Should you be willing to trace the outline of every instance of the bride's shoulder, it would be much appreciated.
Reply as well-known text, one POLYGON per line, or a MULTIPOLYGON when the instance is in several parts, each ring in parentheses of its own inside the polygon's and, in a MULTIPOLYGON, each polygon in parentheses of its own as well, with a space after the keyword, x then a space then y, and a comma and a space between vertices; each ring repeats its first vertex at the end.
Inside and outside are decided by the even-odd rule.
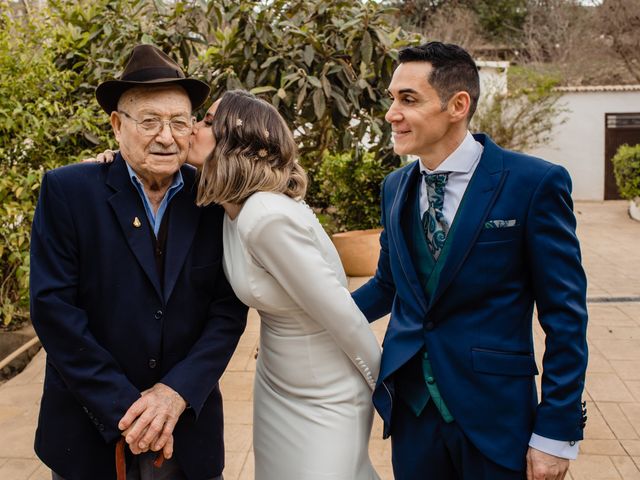
POLYGON ((268 223, 282 221, 286 219, 296 218, 299 214, 299 202, 281 193, 269 192, 258 192, 251 195, 245 202, 238 217, 238 228, 241 235, 246 236, 255 229, 268 223))

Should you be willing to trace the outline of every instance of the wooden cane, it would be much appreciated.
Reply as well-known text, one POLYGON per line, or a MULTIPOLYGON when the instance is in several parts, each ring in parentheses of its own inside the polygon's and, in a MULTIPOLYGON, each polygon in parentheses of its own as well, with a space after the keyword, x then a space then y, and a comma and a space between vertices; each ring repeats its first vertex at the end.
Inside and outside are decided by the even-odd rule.
MULTIPOLYGON (((118 440, 116 445, 115 454, 116 472, 116 476, 117 480, 126 480, 126 470, 125 447, 125 441, 124 436, 118 440)), ((153 464, 155 468, 161 468, 165 459, 164 455, 162 451, 159 451, 154 460, 153 464)))
POLYGON ((118 441, 116 445, 115 453, 116 475, 117 480, 126 480, 126 471, 125 448, 125 440, 122 436, 118 441))

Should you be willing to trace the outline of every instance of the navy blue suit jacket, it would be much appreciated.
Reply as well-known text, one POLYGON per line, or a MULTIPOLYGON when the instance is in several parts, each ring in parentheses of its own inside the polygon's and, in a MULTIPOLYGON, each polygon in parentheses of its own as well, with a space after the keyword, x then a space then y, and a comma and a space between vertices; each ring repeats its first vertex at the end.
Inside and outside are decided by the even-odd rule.
POLYGON ((374 396, 374 404, 385 422, 385 435, 394 434, 391 419, 394 397, 393 374, 425 345, 442 395, 458 425, 481 452, 496 463, 515 470, 523 470, 528 442, 532 432, 551 439, 569 441, 582 439, 583 419, 581 402, 587 359, 586 328, 586 285, 572 207, 570 178, 565 169, 542 160, 500 148, 484 135, 475 135, 485 148, 457 216, 456 233, 433 296, 427 298, 418 277, 401 224, 402 214, 411 184, 420 181, 418 163, 414 162, 392 173, 385 179, 382 189, 382 227, 380 259, 375 276, 354 293, 354 299, 370 321, 392 312, 384 341, 381 370, 374 396), (532 319, 534 304, 542 327, 547 335, 543 362, 542 401, 538 403, 534 378, 537 373, 533 350, 532 319), (486 228, 485 223, 491 220, 515 220, 515 226, 503 228, 486 228))
POLYGON ((222 270, 222 207, 199 208, 195 204, 195 170, 183 166, 184 188, 171 200, 163 282, 159 280, 154 258, 152 235, 141 199, 131 181, 121 155, 111 164, 75 164, 45 173, 32 229, 31 264, 31 312, 33 324, 47 353, 45 383, 35 443, 36 452, 45 463, 68 480, 115 479, 114 444, 121 434, 116 424, 142 391, 160 382, 174 388, 189 404, 174 430, 175 456, 189 479, 206 479, 220 474, 224 465, 222 402, 218 382, 246 325, 246 307, 236 298, 222 270), (133 225, 136 216, 143 225, 133 225))

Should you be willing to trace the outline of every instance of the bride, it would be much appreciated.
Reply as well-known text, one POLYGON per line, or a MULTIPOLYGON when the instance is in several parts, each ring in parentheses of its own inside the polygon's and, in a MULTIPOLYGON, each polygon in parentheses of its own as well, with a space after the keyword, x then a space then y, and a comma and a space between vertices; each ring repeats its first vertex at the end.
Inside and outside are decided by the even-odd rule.
POLYGON ((225 274, 239 299, 259 312, 261 320, 260 346, 254 388, 254 444, 256 480, 366 480, 378 478, 367 454, 373 414, 371 395, 379 371, 380 349, 368 323, 351 298, 338 254, 311 209, 302 201, 307 185, 306 174, 297 162, 296 144, 285 122, 273 106, 245 91, 229 91, 213 104, 202 121, 195 126, 188 162, 202 168, 198 193, 198 205, 218 203, 226 210, 223 233, 225 274))

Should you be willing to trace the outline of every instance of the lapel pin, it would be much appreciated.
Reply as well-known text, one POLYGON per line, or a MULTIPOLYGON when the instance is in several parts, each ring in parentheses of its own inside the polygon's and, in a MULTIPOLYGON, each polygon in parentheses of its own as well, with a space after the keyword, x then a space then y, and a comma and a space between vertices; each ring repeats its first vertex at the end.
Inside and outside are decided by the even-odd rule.
POLYGON ((136 216, 133 221, 133 226, 137 228, 141 227, 141 222, 137 216, 136 216))

